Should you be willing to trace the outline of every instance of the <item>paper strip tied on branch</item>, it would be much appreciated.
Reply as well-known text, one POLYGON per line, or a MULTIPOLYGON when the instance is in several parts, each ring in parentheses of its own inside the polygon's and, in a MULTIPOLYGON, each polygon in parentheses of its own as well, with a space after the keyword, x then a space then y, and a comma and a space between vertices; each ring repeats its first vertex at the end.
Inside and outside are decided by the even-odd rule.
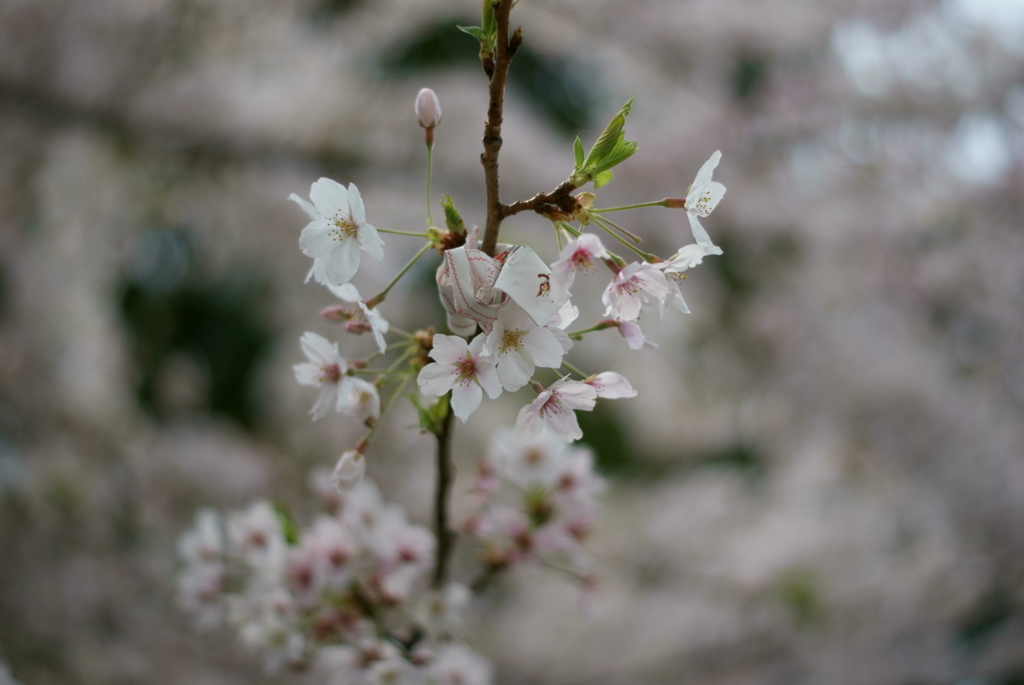
POLYGON ((477 248, 478 229, 474 227, 468 233, 465 245, 444 252, 444 261, 436 274, 441 298, 448 315, 448 324, 453 333, 464 336, 472 334, 478 324, 485 333, 490 332, 500 310, 511 300, 521 306, 538 325, 543 325, 570 296, 563 282, 553 276, 550 269, 530 247, 499 245, 501 251, 497 257, 491 257, 477 248))

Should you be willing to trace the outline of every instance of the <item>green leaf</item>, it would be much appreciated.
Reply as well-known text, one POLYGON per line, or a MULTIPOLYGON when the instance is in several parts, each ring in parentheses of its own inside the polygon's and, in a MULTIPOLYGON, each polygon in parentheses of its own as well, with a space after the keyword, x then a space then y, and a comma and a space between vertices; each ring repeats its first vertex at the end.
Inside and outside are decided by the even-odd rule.
POLYGON ((575 167, 574 171, 580 170, 584 162, 584 150, 579 136, 577 136, 574 142, 573 147, 575 159, 575 167))
POLYGON ((459 212, 454 206, 452 199, 445 194, 442 198, 441 203, 444 210, 446 224, 449 230, 458 234, 464 234, 466 231, 465 223, 459 212))
POLYGON ((594 175, 622 161, 633 152, 621 156, 624 148, 632 145, 635 152, 635 143, 630 143, 624 140, 625 135, 623 130, 626 119, 630 111, 633 100, 632 97, 611 120, 594 145, 584 161, 582 169, 594 175), (618 160, 611 164, 606 161, 613 156, 618 160))
POLYGON ((456 26, 459 30, 474 37, 482 43, 488 40, 488 37, 484 29, 480 27, 470 27, 456 26))
POLYGON ((409 398, 416 408, 419 416, 419 424, 422 430, 438 435, 442 429, 444 421, 447 416, 449 408, 449 394, 446 394, 431 405, 427 407, 423 407, 420 403, 417 395, 410 395, 409 398))
POLYGON ((273 510, 281 525, 283 534, 286 542, 289 546, 294 546, 298 544, 300 535, 298 528, 285 505, 277 504, 273 504, 273 510))
POLYGON ((496 20, 494 16, 494 12, 492 0, 482 0, 482 27, 487 36, 495 36, 497 31, 496 20))
POLYGON ((597 189, 607 185, 612 179, 614 173, 610 170, 604 170, 596 175, 594 179, 594 188, 597 189))

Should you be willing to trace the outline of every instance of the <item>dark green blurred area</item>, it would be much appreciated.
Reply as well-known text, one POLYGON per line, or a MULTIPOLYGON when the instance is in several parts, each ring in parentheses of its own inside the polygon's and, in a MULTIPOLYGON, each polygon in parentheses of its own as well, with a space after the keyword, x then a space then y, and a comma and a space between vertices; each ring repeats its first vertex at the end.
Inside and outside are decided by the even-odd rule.
POLYGON ((195 243, 185 230, 156 228, 141 235, 132 271, 126 275, 120 288, 119 308, 129 332, 139 373, 135 392, 141 405, 154 416, 161 416, 157 384, 167 362, 176 352, 190 357, 207 376, 206 407, 210 413, 228 418, 249 430, 256 426, 259 403, 254 391, 254 380, 271 342, 271 333, 260 319, 260 302, 266 290, 264 278, 253 270, 240 268, 213 278, 203 277, 195 243))
MULTIPOLYGON (((594 89, 599 80, 591 77, 591 69, 574 58, 541 53, 525 41, 516 55, 509 73, 509 85, 514 92, 510 97, 521 97, 557 131, 570 138, 593 126, 594 110, 600 99, 600 93, 594 89)), ((479 71, 482 85, 487 81, 479 60, 474 39, 458 30, 457 25, 469 26, 479 22, 465 18, 451 18, 424 28, 384 52, 379 64, 383 78, 397 78, 454 67, 470 68, 479 71)))

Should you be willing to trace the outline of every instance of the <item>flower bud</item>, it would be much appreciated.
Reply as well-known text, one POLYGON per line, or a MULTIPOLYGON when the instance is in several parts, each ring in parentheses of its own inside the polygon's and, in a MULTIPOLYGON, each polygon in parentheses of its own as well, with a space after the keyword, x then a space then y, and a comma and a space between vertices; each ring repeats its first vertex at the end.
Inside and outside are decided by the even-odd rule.
POLYGON ((353 319, 353 313, 344 305, 332 305, 322 309, 320 312, 321 317, 330 321, 336 322, 347 321, 353 319))
POLYGON ((428 88, 422 88, 418 95, 415 104, 415 111, 419 124, 424 128, 431 129, 437 126, 441 122, 442 112, 438 99, 434 91, 428 88))
POLYGON ((340 492, 349 492, 359 485, 365 475, 366 464, 364 455, 355 449, 349 449, 342 454, 331 477, 331 481, 340 492))
POLYGON ((360 320, 351 320, 345 323, 345 330, 349 333, 356 334, 360 334, 371 331, 372 327, 369 322, 360 320))

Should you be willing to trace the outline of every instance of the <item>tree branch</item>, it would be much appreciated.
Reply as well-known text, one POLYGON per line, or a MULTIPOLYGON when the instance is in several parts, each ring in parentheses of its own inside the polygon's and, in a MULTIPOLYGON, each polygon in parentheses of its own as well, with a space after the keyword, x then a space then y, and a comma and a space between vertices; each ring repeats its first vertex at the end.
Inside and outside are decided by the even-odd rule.
POLYGON ((433 588, 440 588, 446 580, 448 562, 453 549, 456 535, 448 526, 448 496, 454 477, 455 469, 451 454, 452 450, 453 414, 449 399, 448 409, 437 437, 438 448, 437 457, 437 479, 435 495, 435 532, 437 540, 437 552, 433 578, 433 588))
MULTIPOLYGON (((484 130, 483 143, 484 151, 481 155, 481 162, 484 168, 485 178, 487 216, 482 249, 489 256, 495 255, 503 208, 500 198, 498 170, 498 157, 502 143, 501 132, 504 96, 509 67, 515 51, 509 43, 509 17, 513 0, 497 0, 494 6, 496 29, 495 64, 489 87, 489 103, 487 119, 484 130)), ((521 41, 521 34, 517 31, 517 35, 521 41)))
POLYGON ((577 201, 570 195, 577 187, 570 178, 549 193, 539 193, 530 199, 501 206, 500 214, 502 218, 514 215, 524 211, 532 210, 546 216, 555 211, 559 211, 571 216, 575 212, 577 201))

